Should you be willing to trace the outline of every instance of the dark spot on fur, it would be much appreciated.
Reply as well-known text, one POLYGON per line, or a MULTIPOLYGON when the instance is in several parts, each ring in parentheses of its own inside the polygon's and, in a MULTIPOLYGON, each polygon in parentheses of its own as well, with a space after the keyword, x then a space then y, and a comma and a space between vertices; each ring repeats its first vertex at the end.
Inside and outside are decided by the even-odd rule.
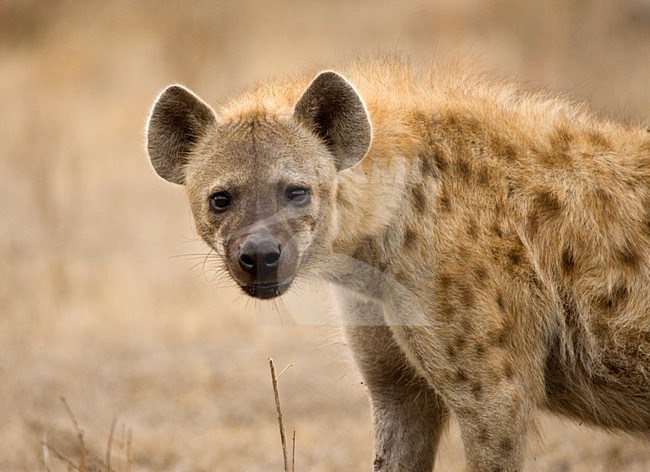
POLYGON ((510 199, 514 194, 514 192, 515 188, 513 183, 512 182, 508 182, 507 187, 507 198, 510 199))
POLYGON ((588 139, 590 144, 599 150, 604 151, 611 149, 611 144, 607 137, 600 133, 594 131, 587 134, 588 139))
POLYGON ((464 382, 468 381, 468 378, 465 372, 462 368, 458 368, 456 371, 455 380, 458 382, 464 382))
POLYGON ((595 195, 602 205, 608 205, 611 203, 612 199, 611 194, 604 189, 599 187, 594 190, 595 195))
POLYGON ((488 429, 484 426, 480 426, 477 438, 479 442, 483 443, 487 443, 489 438, 488 433, 488 429))
POLYGON ((365 237, 357 247, 352 256, 355 259, 363 261, 382 271, 387 270, 387 264, 383 252, 381 243, 377 241, 372 237, 365 237))
POLYGON ((468 116, 467 118, 466 116, 464 123, 467 129, 473 133, 470 134, 475 135, 476 135, 481 131, 482 127, 482 122, 472 116, 468 116))
POLYGON ((479 184, 486 187, 489 186, 490 180, 488 169, 483 165, 483 166, 479 167, 477 171, 477 180, 479 184))
POLYGON ((503 236, 502 230, 501 229, 498 223, 496 223, 492 226, 491 230, 494 235, 498 238, 502 238, 503 236))
POLYGON ((506 345, 508 336, 506 329, 503 328, 498 330, 493 331, 488 335, 490 343, 495 346, 503 348, 506 345))
POLYGON ((505 347, 507 343, 508 339, 508 334, 507 332, 504 328, 500 333, 499 337, 497 339, 497 345, 501 347, 505 347))
POLYGON ((508 161, 513 161, 517 159, 518 155, 517 150, 513 144, 499 137, 494 139, 492 147, 497 155, 503 158, 508 161))
POLYGON ((430 156, 426 154, 420 154, 419 158, 420 160, 420 169, 422 177, 430 177, 437 178, 438 176, 437 169, 435 163, 435 159, 430 156))
POLYGON ((407 228, 404 234, 403 243, 404 248, 408 250, 409 249, 411 249, 414 245, 417 239, 417 234, 413 229, 409 228, 407 228))
POLYGON ((497 201, 494 207, 494 212, 497 217, 501 219, 501 217, 504 213, 504 207, 502 202, 498 201, 497 201))
POLYGON ((486 284, 488 276, 488 272, 486 268, 483 266, 478 266, 474 268, 474 276, 478 285, 482 287, 484 287, 486 284))
POLYGON ((531 286, 540 291, 544 290, 544 285, 536 272, 532 269, 531 268, 528 272, 526 280, 530 286, 531 286))
POLYGON ((635 248, 629 246, 625 246, 615 251, 615 256, 618 262, 627 267, 633 269, 637 269, 641 262, 641 257, 635 248))
POLYGON ((537 233, 542 225, 559 216, 562 209, 562 205, 559 199, 549 191, 541 191, 533 200, 533 208, 528 216, 528 221, 527 225, 529 233, 534 237, 537 233))
POLYGON ((561 203, 555 195, 549 191, 542 191, 534 198, 534 204, 539 207, 543 214, 551 216, 557 216, 560 211, 561 211, 562 207, 561 203))
POLYGON ((551 137, 550 141, 553 149, 558 149, 565 153, 568 151, 572 144, 573 139, 573 135, 567 129, 563 128, 556 128, 555 133, 551 137))
POLYGON ((381 472, 385 462, 385 459, 381 457, 377 456, 374 461, 373 465, 374 469, 374 472, 381 472))
POLYGON ((570 152, 572 148, 574 137, 566 128, 556 128, 555 132, 549 137, 549 147, 543 150, 539 151, 540 162, 550 167, 558 167, 562 166, 566 167, 570 162, 572 157, 570 152))
POLYGON ((612 292, 611 299, 617 302, 617 303, 621 303, 625 301, 628 296, 629 292, 626 286, 621 284, 621 285, 616 286, 612 292))
POLYGON ((519 266, 524 260, 522 248, 518 247, 513 247, 508 254, 508 259, 510 263, 514 266, 519 266))
POLYGON ((517 149, 512 144, 508 143, 502 148, 502 155, 505 159, 509 161, 513 161, 517 159, 518 155, 517 149))
POLYGON ((613 291, 595 299, 596 306, 602 310, 609 312, 612 312, 618 310, 620 305, 625 302, 625 301, 628 296, 628 288, 624 285, 617 285, 613 290, 613 291))
POLYGON ((456 337, 455 341, 455 345, 456 351, 463 351, 467 343, 465 336, 461 335, 460 335, 456 337))
POLYGON ((395 276, 396 280, 402 283, 403 283, 409 280, 411 275, 410 273, 402 270, 399 270, 395 272, 395 276))
POLYGON ((415 208, 418 213, 423 214, 426 209, 426 196, 423 190, 422 186, 417 186, 412 189, 412 201, 415 208))
POLYGON ((508 438, 504 438, 500 443, 499 446, 502 451, 507 454, 511 453, 514 449, 514 445, 512 439, 508 438))
POLYGON ((422 127, 426 129, 430 127, 431 122, 435 120, 431 115, 424 113, 421 111, 415 111, 413 114, 413 118, 414 122, 416 122, 422 127))
POLYGON ((435 166, 437 170, 437 174, 440 175, 444 173, 448 170, 449 165, 441 149, 435 148, 434 150, 435 166))
POLYGON ((503 365, 503 369, 504 377, 508 380, 512 379, 514 372, 513 367, 510 361, 506 360, 503 365))
POLYGON ((459 175, 465 182, 469 182, 471 175, 471 169, 468 162, 463 159, 458 159, 456 162, 456 170, 459 175))
POLYGON ((454 128, 458 127, 461 120, 459 116, 454 112, 449 112, 444 118, 443 123, 450 127, 454 128))
POLYGON ((444 299, 444 301, 441 301, 439 305, 440 312, 444 320, 451 322, 455 317, 456 312, 452 304, 449 303, 448 299, 444 299))
POLYGON ((446 191, 443 190, 439 198, 439 208, 444 212, 450 212, 451 210, 451 202, 449 197, 446 192, 446 191))
POLYGON ((449 359, 453 361, 456 357, 456 351, 454 347, 450 345, 448 345, 447 348, 447 352, 449 359))
POLYGON ((442 291, 447 292, 452 284, 452 280, 450 276, 446 274, 440 274, 438 278, 439 284, 442 291))
POLYGON ((483 391, 483 386, 478 382, 474 382, 471 387, 471 392, 475 399, 478 400, 482 397, 483 391))
POLYGON ((467 233, 472 239, 476 240, 478 237, 478 226, 476 221, 474 218, 470 218, 467 228, 467 233))
POLYGON ((466 286, 461 288, 461 301, 465 309, 470 309, 475 306, 476 298, 474 293, 471 288, 466 286))
POLYGON ((503 296, 501 292, 499 291, 497 291, 496 300, 497 306, 498 306, 500 310, 504 311, 505 310, 505 306, 503 296))
POLYGON ((483 356, 485 354, 486 350, 485 346, 480 342, 476 344, 475 348, 476 354, 479 358, 483 356))
POLYGON ((575 267, 575 262, 573 254, 571 248, 567 246, 564 249, 562 253, 562 258, 561 265, 562 263, 562 268, 565 274, 568 275, 574 271, 575 267))

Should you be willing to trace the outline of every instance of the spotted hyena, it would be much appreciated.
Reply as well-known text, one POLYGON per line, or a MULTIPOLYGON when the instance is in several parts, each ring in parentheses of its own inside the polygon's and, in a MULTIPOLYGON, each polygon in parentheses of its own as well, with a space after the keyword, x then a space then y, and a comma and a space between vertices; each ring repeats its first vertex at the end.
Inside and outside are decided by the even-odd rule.
POLYGON ((649 132, 598 119, 572 103, 445 70, 419 76, 407 67, 374 63, 350 66, 342 76, 332 71, 276 83, 263 83, 216 113, 183 86, 170 86, 157 98, 148 126, 148 151, 155 171, 168 181, 185 185, 199 234, 223 259, 226 270, 247 295, 267 300, 284 294, 296 279, 313 276, 334 282, 335 297, 355 360, 369 389, 374 419, 374 471, 431 471, 441 432, 452 414, 460 426, 470 471, 521 471, 535 410, 539 407, 594 425, 648 437, 650 430, 650 140, 649 132))

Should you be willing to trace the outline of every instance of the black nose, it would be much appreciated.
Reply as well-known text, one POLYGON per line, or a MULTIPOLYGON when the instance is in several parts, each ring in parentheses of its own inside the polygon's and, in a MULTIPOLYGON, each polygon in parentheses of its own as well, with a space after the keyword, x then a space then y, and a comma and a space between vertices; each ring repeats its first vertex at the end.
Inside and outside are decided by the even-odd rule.
POLYGON ((248 237, 240 247, 238 255, 238 262, 241 268, 248 273, 254 275, 258 278, 265 278, 277 272, 279 264, 282 248, 278 241, 271 236, 263 235, 253 235, 248 237))

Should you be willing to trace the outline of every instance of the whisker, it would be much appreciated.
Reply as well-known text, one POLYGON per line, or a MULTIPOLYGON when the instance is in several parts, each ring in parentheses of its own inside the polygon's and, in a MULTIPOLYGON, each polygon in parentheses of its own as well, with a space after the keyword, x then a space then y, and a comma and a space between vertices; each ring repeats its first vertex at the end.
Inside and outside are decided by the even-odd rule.
POLYGON ((276 298, 272 300, 281 326, 284 327, 284 321, 282 315, 282 311, 279 306, 279 303, 284 303, 281 296, 280 298, 276 298))
MULTIPOLYGON (((206 253, 200 252, 202 253, 191 253, 181 254, 170 256, 169 257, 170 259, 185 258, 190 258, 188 259, 197 258, 201 258, 205 257, 206 253)), ((207 254, 211 254, 215 251, 210 251, 212 252, 208 252, 207 254)), ((216 258, 216 254, 212 254, 212 256, 216 258)))
POLYGON ((204 277, 207 282, 211 282, 208 279, 206 271, 206 264, 210 257, 213 251, 211 248, 210 250, 205 256, 202 266, 202 270, 204 277))

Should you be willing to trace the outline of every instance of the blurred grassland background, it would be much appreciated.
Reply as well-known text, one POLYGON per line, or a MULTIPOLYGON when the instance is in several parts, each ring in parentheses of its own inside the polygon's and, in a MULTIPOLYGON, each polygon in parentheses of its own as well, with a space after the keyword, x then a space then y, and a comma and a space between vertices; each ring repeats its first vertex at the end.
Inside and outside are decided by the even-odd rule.
MULTIPOLYGON (((312 319, 331 319, 327 297, 305 288, 276 305, 248 302, 231 288, 215 288, 210 267, 201 267, 206 248, 196 239, 182 189, 163 182, 151 169, 143 148, 145 119, 156 94, 169 83, 182 82, 216 106, 257 80, 321 66, 329 67, 360 54, 399 53, 418 63, 443 55, 473 57, 481 68, 520 81, 525 88, 563 91, 573 99, 587 100, 598 113, 631 123, 645 123, 650 109, 650 2, 646 0, 534 0, 269 1, 64 1, 0 0, 0 425, 0 471, 67 470, 52 450, 77 461, 75 432, 59 398, 65 396, 84 430, 91 461, 103 460, 112 419, 118 419, 113 448, 115 469, 124 470, 126 427, 132 431, 132 469, 164 471, 281 471, 282 461, 267 359, 274 356, 277 368, 296 363, 279 381, 287 430, 297 430, 297 471, 369 471, 371 456, 370 416, 364 388, 350 363, 337 326, 305 326, 295 322, 303 311, 312 319), (52 448, 43 453, 43 440, 52 448)), ((623 436, 611 436, 576 424, 542 416, 541 438, 532 441, 527 471, 650 471, 650 446, 623 436)), ((462 449, 454 426, 441 445, 440 470, 462 470, 462 449)))

